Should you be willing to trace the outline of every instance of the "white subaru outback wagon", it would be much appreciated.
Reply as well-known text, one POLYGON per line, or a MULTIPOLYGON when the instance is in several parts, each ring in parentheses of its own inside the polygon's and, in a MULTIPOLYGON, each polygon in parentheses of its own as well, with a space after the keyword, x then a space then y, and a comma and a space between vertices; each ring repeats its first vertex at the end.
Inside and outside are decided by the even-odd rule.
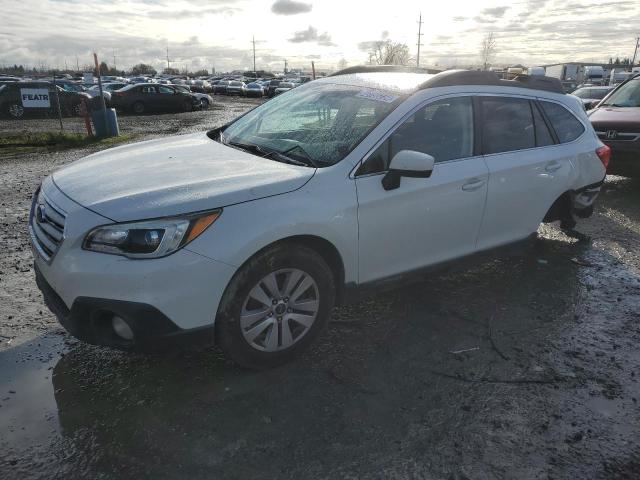
POLYGON ((370 288, 422 274, 436 266, 525 240, 535 234, 541 222, 559 220, 572 227, 575 217, 589 216, 605 176, 610 151, 595 135, 578 98, 563 94, 560 82, 546 77, 502 80, 490 72, 450 71, 433 75, 380 68, 354 67, 294 89, 263 104, 225 126, 212 131, 143 142, 95 153, 46 177, 34 198, 29 225, 35 260, 36 279, 48 305, 71 334, 87 342, 125 349, 150 350, 178 343, 218 343, 231 358, 244 366, 263 368, 282 363, 308 347, 328 322, 332 306, 370 288))

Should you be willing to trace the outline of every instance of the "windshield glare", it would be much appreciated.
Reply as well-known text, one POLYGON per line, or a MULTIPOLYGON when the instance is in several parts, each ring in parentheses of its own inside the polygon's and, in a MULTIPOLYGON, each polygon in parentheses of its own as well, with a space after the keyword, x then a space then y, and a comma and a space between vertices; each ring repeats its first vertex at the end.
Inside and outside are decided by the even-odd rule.
POLYGON ((636 77, 623 85, 610 96, 603 105, 608 105, 624 107, 640 107, 640 77, 636 77))
POLYGON ((257 146, 267 152, 272 151, 283 153, 290 157, 305 156, 319 167, 325 167, 339 162, 383 119, 402 101, 400 96, 386 92, 358 87, 340 85, 316 84, 310 83, 294 89, 263 104, 237 120, 226 128, 221 135, 221 142, 257 146))

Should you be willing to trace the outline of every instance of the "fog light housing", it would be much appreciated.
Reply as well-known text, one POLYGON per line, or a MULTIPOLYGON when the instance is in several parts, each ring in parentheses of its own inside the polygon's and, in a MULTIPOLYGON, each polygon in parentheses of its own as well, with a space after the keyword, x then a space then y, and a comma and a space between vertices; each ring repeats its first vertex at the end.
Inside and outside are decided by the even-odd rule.
POLYGON ((133 340, 134 335, 129 325, 121 318, 117 316, 113 316, 112 321, 112 327, 115 333, 120 337, 126 340, 133 340))

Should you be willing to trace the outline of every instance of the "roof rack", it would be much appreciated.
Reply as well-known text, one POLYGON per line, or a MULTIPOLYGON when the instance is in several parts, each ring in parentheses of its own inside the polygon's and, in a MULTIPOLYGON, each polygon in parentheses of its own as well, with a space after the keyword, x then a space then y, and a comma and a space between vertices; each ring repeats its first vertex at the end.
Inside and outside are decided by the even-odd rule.
POLYGON ((515 87, 534 89, 547 91, 557 93, 565 93, 561 83, 558 79, 544 76, 534 76, 520 75, 512 80, 504 80, 499 78, 494 72, 486 71, 450 70, 441 73, 426 81, 419 87, 420 89, 450 86, 475 85, 489 85, 515 87))
POLYGON ((403 66, 399 65, 356 65, 358 66, 348 67, 333 73, 327 76, 333 76, 364 73, 395 72, 398 73, 412 73, 433 74, 440 73, 441 70, 428 69, 424 68, 403 66))

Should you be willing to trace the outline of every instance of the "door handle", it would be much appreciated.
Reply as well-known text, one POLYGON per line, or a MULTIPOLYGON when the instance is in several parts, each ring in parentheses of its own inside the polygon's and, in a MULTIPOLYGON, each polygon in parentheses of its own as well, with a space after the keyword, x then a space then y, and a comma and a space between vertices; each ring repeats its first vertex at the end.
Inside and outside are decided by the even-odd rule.
POLYGON ((465 191, 474 191, 480 188, 485 184, 485 180, 483 179, 482 179, 475 178, 470 180, 466 183, 462 185, 462 190, 465 191))
POLYGON ((562 168, 562 164, 556 161, 550 161, 545 167, 545 171, 551 173, 555 172, 560 169, 562 168))

